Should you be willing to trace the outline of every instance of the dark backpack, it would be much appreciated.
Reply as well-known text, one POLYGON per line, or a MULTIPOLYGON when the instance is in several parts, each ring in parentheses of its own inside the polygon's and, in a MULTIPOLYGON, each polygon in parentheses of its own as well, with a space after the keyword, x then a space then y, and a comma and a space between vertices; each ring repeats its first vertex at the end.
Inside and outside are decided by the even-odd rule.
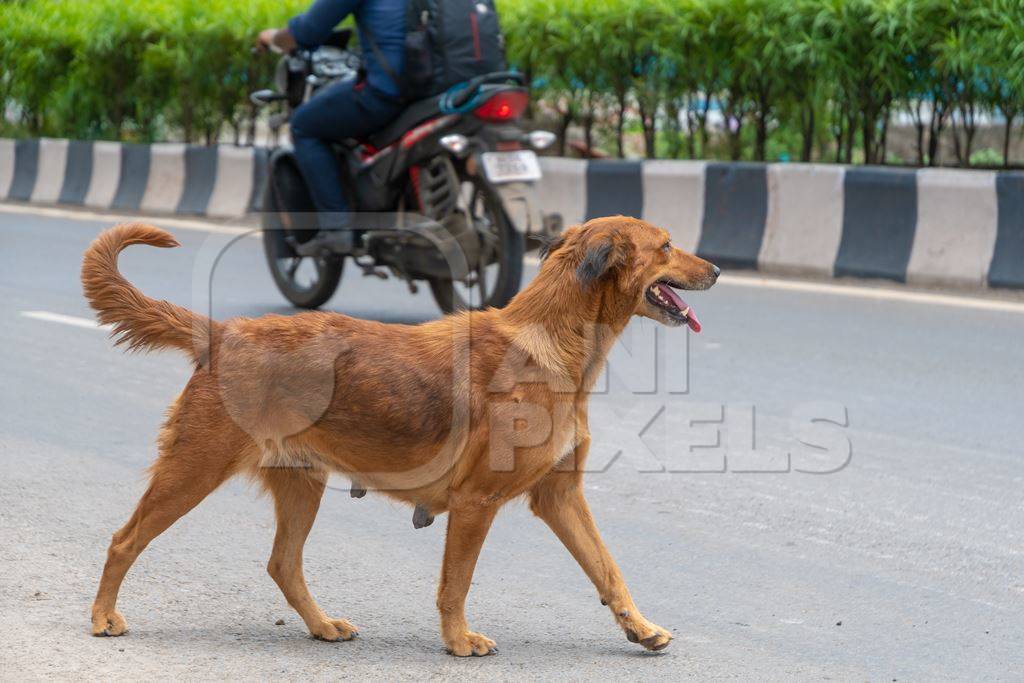
POLYGON ((455 85, 477 76, 506 69, 504 44, 494 0, 409 0, 407 15, 407 32, 405 42, 405 67, 401 78, 403 94, 408 99, 426 98, 441 93, 455 85))

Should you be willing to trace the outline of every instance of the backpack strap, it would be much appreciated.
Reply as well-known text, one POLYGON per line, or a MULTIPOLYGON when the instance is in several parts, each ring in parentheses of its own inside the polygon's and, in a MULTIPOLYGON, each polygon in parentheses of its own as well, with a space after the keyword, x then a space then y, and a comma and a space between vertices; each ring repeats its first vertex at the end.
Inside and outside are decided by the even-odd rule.
POLYGON ((364 27, 363 31, 375 58, 387 75, 393 82, 399 90, 399 99, 406 100, 405 96, 403 92, 402 82, 380 49, 370 30, 364 27))

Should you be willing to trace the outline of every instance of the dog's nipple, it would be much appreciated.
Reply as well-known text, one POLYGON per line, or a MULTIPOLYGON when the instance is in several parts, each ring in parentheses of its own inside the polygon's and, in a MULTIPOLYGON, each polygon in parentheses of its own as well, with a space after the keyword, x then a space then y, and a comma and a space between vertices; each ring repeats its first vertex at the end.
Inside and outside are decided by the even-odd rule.
POLYGON ((431 525, 435 518, 430 514, 426 508, 418 504, 415 508, 413 518, 413 524, 415 529, 423 528, 431 525))

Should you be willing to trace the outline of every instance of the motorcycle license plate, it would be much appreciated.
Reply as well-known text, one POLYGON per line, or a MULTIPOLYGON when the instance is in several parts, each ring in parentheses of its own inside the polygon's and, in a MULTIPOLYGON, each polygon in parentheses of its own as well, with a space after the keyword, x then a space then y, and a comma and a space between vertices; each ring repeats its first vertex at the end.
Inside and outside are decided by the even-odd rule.
POLYGON ((520 151, 496 152, 486 152, 481 155, 481 160, 487 180, 495 183, 539 180, 542 175, 537 156, 533 151, 522 150, 520 151))

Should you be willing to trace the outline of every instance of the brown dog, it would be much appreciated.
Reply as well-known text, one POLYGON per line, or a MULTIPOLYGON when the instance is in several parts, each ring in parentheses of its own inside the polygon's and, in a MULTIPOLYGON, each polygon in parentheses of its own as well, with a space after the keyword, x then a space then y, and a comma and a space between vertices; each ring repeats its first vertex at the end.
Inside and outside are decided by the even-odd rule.
POLYGON ((434 514, 448 511, 446 545, 437 598, 443 643, 455 656, 484 655, 495 651, 495 641, 470 630, 464 615, 464 603, 481 546, 498 509, 513 497, 528 495, 532 511, 549 525, 583 568, 629 640, 654 651, 667 647, 672 635, 643 617, 633 602, 616 565, 601 540, 583 495, 581 480, 590 440, 587 423, 588 394, 616 337, 634 314, 699 330, 699 323, 672 288, 705 289, 715 282, 719 268, 670 245, 668 232, 636 219, 612 216, 571 228, 551 246, 538 276, 502 310, 458 314, 417 326, 391 325, 320 312, 217 322, 170 303, 147 298, 118 273, 117 254, 128 245, 177 246, 168 232, 141 224, 120 225, 101 234, 85 253, 82 275, 85 294, 101 322, 112 324, 119 341, 134 349, 180 348, 196 361, 195 373, 171 407, 159 439, 159 456, 151 469, 151 482, 128 523, 114 534, 92 612, 92 634, 116 636, 126 632, 126 622, 114 607, 125 574, 146 545, 230 477, 241 472, 259 481, 273 497, 278 525, 268 571, 315 637, 330 641, 351 639, 357 630, 349 621, 328 617, 311 597, 302 572, 302 548, 318 510, 329 471, 352 478, 353 494, 367 486, 417 506, 417 524, 428 523, 434 514))

